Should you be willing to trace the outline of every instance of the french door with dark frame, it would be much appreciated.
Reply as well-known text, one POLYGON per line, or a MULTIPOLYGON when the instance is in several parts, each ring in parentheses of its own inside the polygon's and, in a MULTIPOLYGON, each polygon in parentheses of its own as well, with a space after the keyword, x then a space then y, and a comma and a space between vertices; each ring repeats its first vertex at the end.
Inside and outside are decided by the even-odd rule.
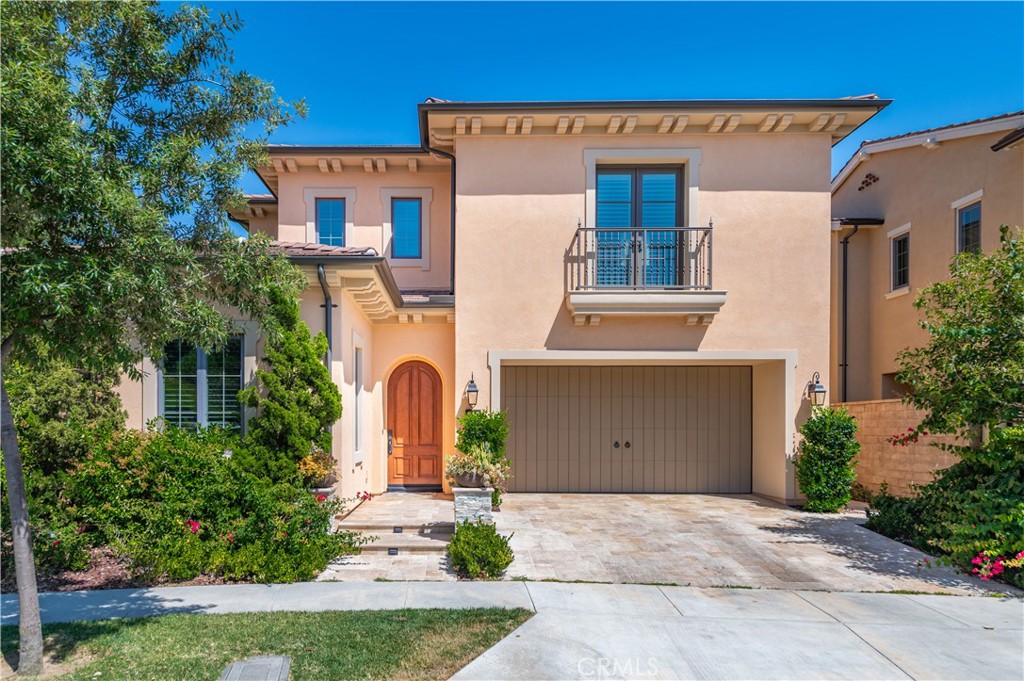
POLYGON ((652 288, 677 286, 681 281, 680 234, 677 228, 682 226, 682 166, 602 166, 597 169, 596 213, 596 286, 612 288, 652 288))

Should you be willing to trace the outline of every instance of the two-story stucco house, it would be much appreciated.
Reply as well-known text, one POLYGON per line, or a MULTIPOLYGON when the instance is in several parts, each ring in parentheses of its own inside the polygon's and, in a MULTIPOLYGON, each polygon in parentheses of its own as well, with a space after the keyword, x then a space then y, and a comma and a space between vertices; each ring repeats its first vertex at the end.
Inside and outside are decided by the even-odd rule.
MULTIPOLYGON (((798 498, 791 463, 799 424, 809 415, 808 383, 816 373, 829 385, 830 148, 890 102, 872 96, 848 99, 480 103, 430 100, 419 106, 419 146, 270 146, 271 165, 257 169, 270 193, 251 197, 246 215, 235 215, 252 232, 266 232, 307 276, 309 286, 302 298, 304 319, 313 331, 325 330, 331 341, 330 367, 343 396, 344 413, 334 432, 340 492, 440 488, 444 456, 453 451, 457 415, 467 408, 466 387, 472 381, 479 389, 479 407, 508 411, 513 491, 755 493, 786 502, 798 498)), ((216 423, 227 414, 241 424, 248 415, 223 408, 226 399, 200 398, 198 408, 174 403, 176 376, 152 366, 145 382, 123 387, 134 425, 160 415, 173 421, 216 423)), ((224 358, 206 358, 204 375, 189 376, 202 392, 250 381, 260 353, 256 329, 240 319, 238 339, 224 358)))

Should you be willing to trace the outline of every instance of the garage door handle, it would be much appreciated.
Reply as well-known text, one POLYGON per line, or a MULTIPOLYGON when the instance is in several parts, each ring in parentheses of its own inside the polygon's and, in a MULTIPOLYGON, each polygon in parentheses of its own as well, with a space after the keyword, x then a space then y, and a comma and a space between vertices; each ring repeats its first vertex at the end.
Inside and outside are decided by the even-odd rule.
POLYGON ((618 448, 620 447, 620 443, 617 441, 615 441, 613 445, 614 448, 618 448))
POLYGON ((628 449, 629 448, 631 447, 631 443, 628 441, 626 441, 624 446, 628 449))

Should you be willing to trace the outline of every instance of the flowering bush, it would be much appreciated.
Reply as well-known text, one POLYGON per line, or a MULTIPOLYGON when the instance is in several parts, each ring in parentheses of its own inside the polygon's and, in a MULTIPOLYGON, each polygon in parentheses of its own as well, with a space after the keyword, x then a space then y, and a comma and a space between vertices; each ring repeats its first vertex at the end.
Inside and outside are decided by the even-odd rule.
MULTIPOLYGON (((350 533, 330 533, 330 520, 344 508, 342 502, 313 496, 299 486, 268 481, 242 470, 235 459, 222 456, 226 448, 238 446, 232 436, 214 430, 192 433, 172 428, 166 432, 139 433, 132 431, 117 433, 107 439, 62 478, 58 494, 64 526, 48 548, 51 555, 66 546, 107 546, 128 559, 130 567, 143 580, 187 579, 206 573, 230 579, 278 582, 310 579, 335 557, 356 551, 360 541, 350 533)), ((68 567, 84 567, 80 561, 69 561, 68 567)))
POLYGON ((918 442, 920 436, 928 436, 928 431, 911 427, 904 433, 897 433, 887 438, 886 441, 894 446, 901 446, 905 447, 918 442))
POLYGON ((1024 568, 1020 563, 1020 554, 1024 549, 1024 427, 993 428, 986 443, 978 447, 951 447, 962 459, 945 470, 931 483, 917 487, 913 496, 901 498, 882 493, 874 496, 868 514, 868 528, 939 555, 942 561, 984 578, 996 578, 1024 588, 1024 568))

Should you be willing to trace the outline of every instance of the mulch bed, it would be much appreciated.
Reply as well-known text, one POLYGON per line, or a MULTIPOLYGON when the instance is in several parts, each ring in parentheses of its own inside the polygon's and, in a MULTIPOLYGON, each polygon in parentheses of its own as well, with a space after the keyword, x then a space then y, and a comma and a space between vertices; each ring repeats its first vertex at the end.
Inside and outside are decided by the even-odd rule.
MULTIPOLYGON (((229 582, 219 577, 203 575, 191 580, 183 581, 157 580, 141 580, 133 576, 127 566, 127 561, 116 556, 109 548, 97 548, 90 551, 90 567, 82 571, 67 571, 51 574, 37 573, 37 587, 40 592, 58 592, 146 587, 166 585, 184 586, 199 585, 224 584, 229 582)), ((0 581, 0 593, 16 593, 15 576, 13 570, 8 570, 0 581)))

